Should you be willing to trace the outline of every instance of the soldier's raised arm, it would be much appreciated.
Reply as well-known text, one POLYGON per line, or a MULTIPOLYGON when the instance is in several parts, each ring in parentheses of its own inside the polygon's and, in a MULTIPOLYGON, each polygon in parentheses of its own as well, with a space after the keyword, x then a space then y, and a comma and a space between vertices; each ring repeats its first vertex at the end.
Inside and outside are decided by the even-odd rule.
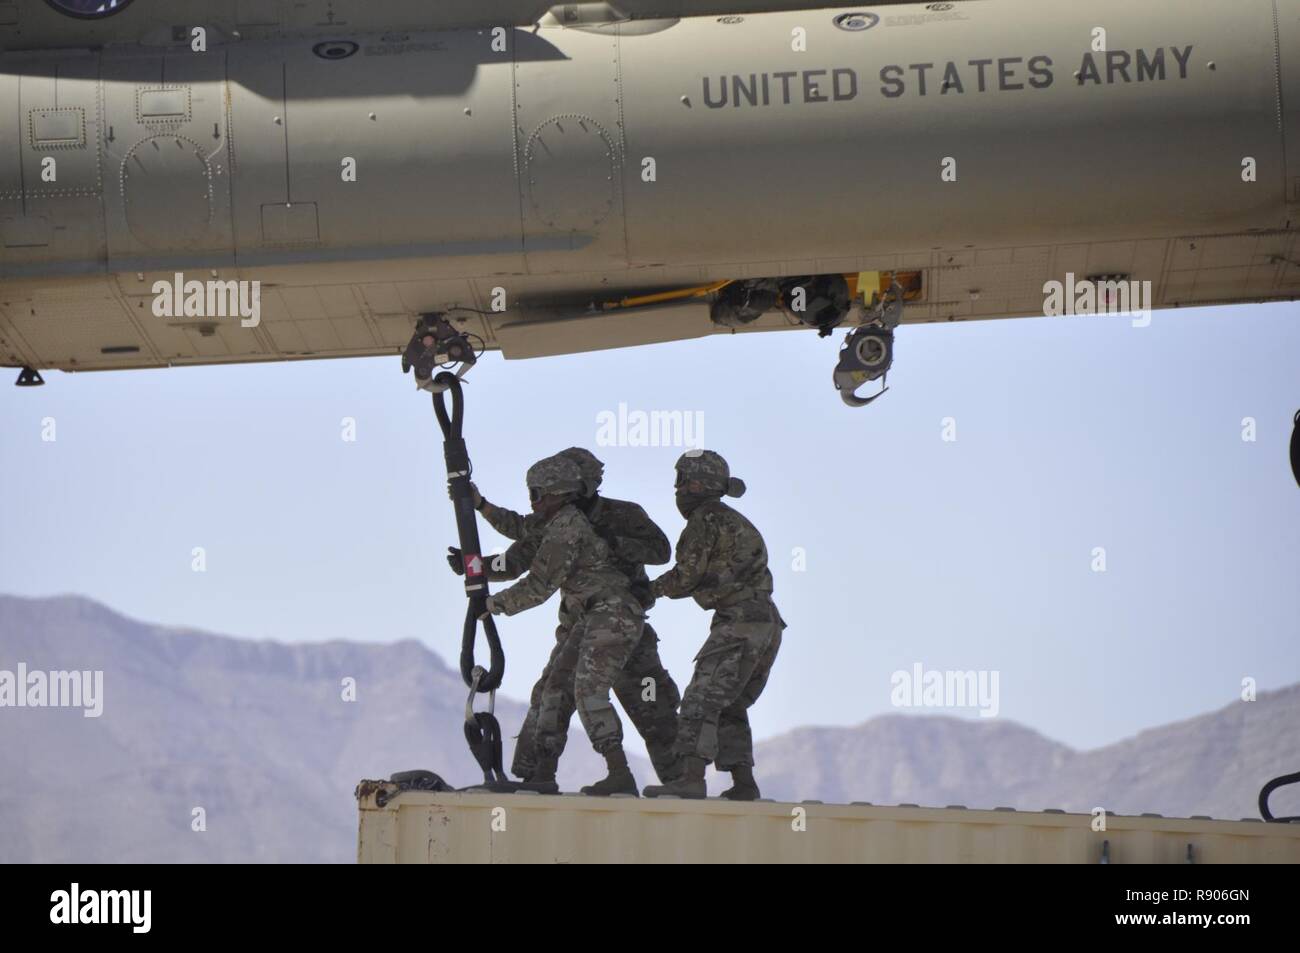
POLYGON ((654 596, 674 599, 690 596, 701 583, 716 541, 717 531, 713 521, 702 514, 697 518, 689 521, 678 540, 676 565, 652 582, 651 589, 654 596))
MULTIPOLYGON (((491 504, 482 494, 475 483, 471 482, 469 486, 472 496, 473 506, 497 532, 509 539, 514 540, 521 540, 535 524, 535 519, 502 507, 491 504)), ((448 491, 450 497, 451 489, 449 484, 448 491)))
POLYGON ((505 537, 512 540, 522 540, 527 534, 531 526, 529 517, 503 507, 491 503, 482 497, 481 504, 477 507, 479 512, 493 529, 505 537))
POLYGON ((492 581, 507 581, 516 579, 528 571, 538 551, 542 537, 539 532, 529 532, 509 546, 504 553, 496 556, 485 556, 487 578, 492 581))
MULTIPOLYGON (((577 535, 571 521, 562 514, 551 521, 547 527, 524 579, 514 585, 491 596, 491 603, 505 615, 510 616, 542 604, 554 594, 568 578, 578 556, 578 549, 575 543, 577 535)), ((574 511, 570 511, 573 517, 582 518, 574 511)))

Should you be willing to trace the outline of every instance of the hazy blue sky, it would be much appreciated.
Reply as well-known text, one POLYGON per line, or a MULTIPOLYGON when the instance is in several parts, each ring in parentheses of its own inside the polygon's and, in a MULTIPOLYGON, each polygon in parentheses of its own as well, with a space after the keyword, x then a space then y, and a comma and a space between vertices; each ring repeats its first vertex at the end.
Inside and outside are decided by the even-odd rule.
MULTIPOLYGON (((1040 318, 903 328, 889 394, 866 410, 844 408, 829 383, 838 344, 807 333, 752 334, 519 363, 489 355, 469 377, 467 433, 480 487, 494 501, 526 507, 523 472, 535 459, 575 443, 589 446, 607 462, 606 493, 642 502, 674 541, 683 525, 672 503, 673 463, 682 448, 596 446, 598 413, 619 408, 700 412, 705 444, 724 453, 750 490, 737 504, 767 536, 779 605, 790 626, 770 686, 752 715, 758 738, 804 724, 854 724, 892 708, 890 674, 899 669, 997 670, 1001 714, 1074 746, 1091 747, 1233 702, 1246 675, 1268 690, 1300 679, 1300 497, 1286 458, 1293 414, 1300 406, 1300 304, 1157 313, 1147 329, 1115 317, 1040 318), (1258 420, 1258 441, 1242 441, 1244 416, 1258 420), (941 440, 943 417, 955 418, 956 442, 941 440), (1106 548, 1107 572, 1091 571, 1097 546, 1106 548), (794 548, 807 551, 807 571, 792 569, 794 548)), ((243 637, 297 640, 418 638, 448 661, 456 657, 465 600, 442 555, 456 538, 442 470, 441 441, 426 395, 418 395, 393 358, 77 375, 49 373, 44 389, 4 389, 0 450, 7 513, 0 551, 0 591, 22 595, 83 593, 133 617, 243 637), (191 571, 193 547, 206 548, 207 572, 191 571), (342 418, 356 418, 356 442, 342 440, 342 418), (41 440, 45 417, 56 420, 56 441, 41 440)), ((551 646, 555 602, 500 624, 509 659, 505 693, 525 697, 551 646)), ((684 685, 709 618, 690 601, 659 604, 652 613, 668 666, 684 685)))

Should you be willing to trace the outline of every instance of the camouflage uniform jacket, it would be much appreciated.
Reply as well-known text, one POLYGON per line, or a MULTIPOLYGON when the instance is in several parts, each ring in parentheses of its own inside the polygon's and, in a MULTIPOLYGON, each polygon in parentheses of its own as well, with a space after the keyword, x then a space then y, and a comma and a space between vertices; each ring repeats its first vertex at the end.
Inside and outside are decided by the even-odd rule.
POLYGON ((701 608, 711 609, 727 607, 750 600, 765 602, 770 599, 773 586, 765 544, 759 532, 747 518, 720 500, 711 500, 700 504, 691 514, 677 544, 675 566, 652 583, 652 594, 672 598, 693 597, 701 608))
POLYGON ((613 566, 607 544, 594 532, 587 518, 572 504, 563 506, 546 524, 536 519, 534 536, 539 537, 535 553, 529 563, 527 578, 493 595, 493 601, 508 617, 544 603, 558 590, 563 594, 562 610, 573 618, 580 617, 593 598, 604 593, 627 593, 628 579, 613 566))
MULTIPOLYGON (((630 580, 633 594, 645 609, 654 603, 645 566, 666 564, 672 555, 668 538, 638 504, 597 495, 585 515, 595 531, 609 546, 612 564, 630 580)), ((485 502, 480 511, 486 520, 502 535, 517 541, 506 551, 503 569, 489 569, 490 579, 516 579, 531 562, 540 541, 537 516, 525 516, 485 502)))

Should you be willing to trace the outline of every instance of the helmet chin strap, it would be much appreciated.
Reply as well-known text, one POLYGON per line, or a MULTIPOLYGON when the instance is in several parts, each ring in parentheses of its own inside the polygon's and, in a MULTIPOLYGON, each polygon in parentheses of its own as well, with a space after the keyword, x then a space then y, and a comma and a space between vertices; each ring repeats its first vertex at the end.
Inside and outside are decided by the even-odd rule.
POLYGON ((720 500, 723 494, 719 492, 711 492, 707 491, 698 493, 682 492, 676 493, 676 504, 679 511, 684 517, 688 517, 696 509, 701 505, 712 500, 720 500))

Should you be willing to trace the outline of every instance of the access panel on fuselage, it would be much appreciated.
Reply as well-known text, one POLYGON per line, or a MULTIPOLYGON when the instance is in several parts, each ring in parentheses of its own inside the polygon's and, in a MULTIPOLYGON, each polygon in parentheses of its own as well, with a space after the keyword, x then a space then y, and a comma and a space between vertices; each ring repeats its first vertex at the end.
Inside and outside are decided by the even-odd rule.
POLYGON ((516 136, 521 172, 520 194, 529 272, 538 274, 626 268, 623 195, 624 149, 621 108, 622 84, 619 68, 619 38, 616 27, 594 29, 514 30, 511 35, 515 59, 516 136))
POLYGON ((45 54, 5 54, 5 72, 0 78, 0 105, 8 106, 2 126, 15 134, 0 147, 0 276, 102 272, 104 259, 104 231, 100 207, 105 174, 100 149, 99 53, 88 51, 65 51, 45 54))
POLYGON ((321 44, 316 37, 275 44, 247 44, 230 49, 235 163, 236 237, 240 267, 335 261, 372 262, 377 275, 384 262, 421 258, 421 277, 523 270, 520 219, 512 139, 510 54, 493 50, 488 30, 338 38, 321 44))
POLYGON ((180 46, 166 51, 130 49, 115 50, 105 56, 104 75, 106 189, 104 206, 112 271, 129 272, 227 268, 234 264, 226 110, 225 51, 219 47, 202 53, 180 46))

